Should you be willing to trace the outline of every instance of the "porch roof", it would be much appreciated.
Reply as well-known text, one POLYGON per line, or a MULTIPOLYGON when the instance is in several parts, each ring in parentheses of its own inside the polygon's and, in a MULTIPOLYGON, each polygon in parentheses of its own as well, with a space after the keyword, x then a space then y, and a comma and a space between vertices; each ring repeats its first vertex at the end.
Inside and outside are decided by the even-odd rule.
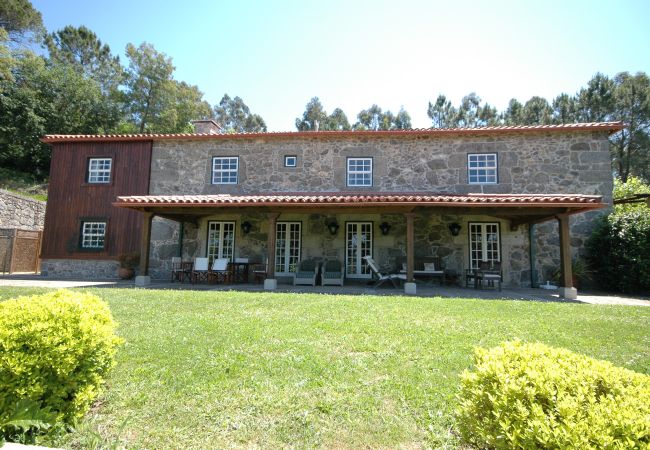
POLYGON ((324 211, 351 211, 408 212, 423 208, 432 209, 440 208, 441 212, 463 214, 485 214, 510 220, 519 223, 530 223, 548 220, 559 214, 574 214, 608 206, 600 196, 575 194, 472 194, 459 195, 416 192, 382 193, 355 193, 334 192, 330 193, 288 193, 236 195, 228 194, 206 195, 167 195, 119 196, 113 206, 154 213, 160 216, 185 220, 189 217, 203 216, 213 214, 218 210, 261 208, 267 211, 287 212, 318 209, 324 211))

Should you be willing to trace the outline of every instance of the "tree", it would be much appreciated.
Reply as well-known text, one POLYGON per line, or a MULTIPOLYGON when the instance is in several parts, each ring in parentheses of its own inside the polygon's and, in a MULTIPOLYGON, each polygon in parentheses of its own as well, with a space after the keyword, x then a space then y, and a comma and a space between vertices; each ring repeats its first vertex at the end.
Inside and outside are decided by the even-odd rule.
POLYGON ((153 128, 161 128, 154 126, 157 120, 173 100, 174 85, 172 81, 172 76, 174 69, 171 58, 155 50, 153 46, 145 42, 136 48, 133 44, 127 44, 126 53, 129 63, 127 71, 126 93, 127 103, 131 116, 131 121, 141 134, 153 128))
POLYGON ((582 122, 592 122, 607 121, 614 110, 614 91, 615 87, 613 81, 601 73, 597 73, 588 83, 586 88, 581 88, 577 95, 577 119, 582 122))
POLYGON ((159 116, 151 121, 150 131, 154 132, 175 133, 190 132, 194 131, 190 121, 198 119, 206 119, 211 117, 212 111, 210 106, 207 102, 203 100, 203 93, 199 90, 197 86, 174 80, 172 80, 165 107, 159 116))
POLYGON ((339 131, 346 131, 351 130, 351 126, 345 113, 340 108, 336 108, 328 117, 326 123, 326 130, 339 131))
POLYGON ((313 97, 306 105, 302 118, 296 118, 295 122, 296 128, 300 131, 318 131, 322 125, 326 124, 328 117, 318 97, 313 97))
POLYGON ((249 108, 240 97, 236 96, 232 99, 228 94, 224 94, 219 104, 214 106, 214 116, 217 122, 228 132, 238 133, 249 132, 262 132, 267 130, 266 124, 261 116, 251 113, 249 108))
POLYGON ((522 125, 543 125, 551 123, 552 109, 547 100, 538 96, 533 96, 524 104, 522 112, 522 125))
POLYGON ((412 128, 411 118, 407 111, 402 106, 399 111, 395 118, 394 123, 395 129, 400 129, 404 130, 412 128))
POLYGON ((552 115, 551 119, 554 124, 563 124, 575 122, 577 119, 577 105, 575 97, 570 96, 566 93, 562 93, 553 100, 552 105, 552 115))
POLYGON ((449 100, 443 95, 439 95, 434 104, 429 102, 427 114, 431 119, 433 128, 446 128, 455 127, 457 112, 449 100))
POLYGON ((0 4, 0 27, 4 29, 10 42, 17 43, 34 36, 38 36, 44 29, 40 12, 33 8, 32 3, 28 0, 3 0, 0 4))
POLYGON ((502 119, 505 125, 521 125, 523 122, 523 106, 518 100, 513 98, 509 102, 508 106, 506 110, 502 115, 502 119))
POLYGON ((411 118, 407 111, 402 107, 397 115, 395 115, 389 110, 383 112, 381 108, 378 105, 374 104, 366 110, 362 110, 357 116, 358 121, 354 124, 353 129, 358 130, 386 130, 407 129, 411 128, 411 118))

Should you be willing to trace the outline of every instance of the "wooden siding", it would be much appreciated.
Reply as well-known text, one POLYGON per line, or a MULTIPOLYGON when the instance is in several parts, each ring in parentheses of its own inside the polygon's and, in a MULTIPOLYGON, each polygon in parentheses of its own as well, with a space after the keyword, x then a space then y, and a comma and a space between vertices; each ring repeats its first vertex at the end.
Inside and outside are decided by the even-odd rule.
POLYGON ((41 258, 54 259, 115 259, 120 254, 140 250, 141 225, 142 221, 141 213, 111 206, 118 195, 148 195, 152 142, 110 142, 108 143, 73 143, 53 144, 52 156, 41 258), (99 220, 107 222, 104 250, 99 251, 80 250, 80 228, 82 220, 99 220), (111 182, 106 184, 90 184, 86 182, 88 160, 93 157, 103 157, 112 158, 111 182))

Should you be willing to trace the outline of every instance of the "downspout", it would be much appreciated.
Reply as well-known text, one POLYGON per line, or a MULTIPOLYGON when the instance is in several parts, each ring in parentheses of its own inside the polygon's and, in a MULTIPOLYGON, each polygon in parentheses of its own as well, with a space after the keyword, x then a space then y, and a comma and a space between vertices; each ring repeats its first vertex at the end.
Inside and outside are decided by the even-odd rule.
POLYGON ((537 279, 536 264, 536 256, 535 233, 535 224, 530 224, 528 228, 529 228, 529 251, 530 269, 530 273, 531 287, 535 288, 540 286, 537 279))
POLYGON ((178 256, 182 258, 183 254, 182 253, 183 242, 184 228, 184 223, 182 220, 180 223, 179 233, 178 248, 178 256))

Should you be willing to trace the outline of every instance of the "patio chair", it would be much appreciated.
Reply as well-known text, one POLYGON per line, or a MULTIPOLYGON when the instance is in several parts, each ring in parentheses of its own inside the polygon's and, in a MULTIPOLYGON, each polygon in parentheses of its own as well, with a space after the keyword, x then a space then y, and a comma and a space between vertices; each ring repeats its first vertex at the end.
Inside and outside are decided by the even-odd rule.
POLYGON ((257 263, 252 265, 252 269, 253 279, 255 283, 262 283, 266 280, 267 274, 267 268, 268 260, 264 263, 257 263))
POLYGON ((407 279, 406 275, 402 274, 384 274, 380 271, 379 267, 372 257, 368 255, 363 257, 366 261, 368 265, 373 273, 378 279, 374 286, 375 288, 380 286, 387 281, 390 281, 395 288, 400 287, 396 281, 397 280, 401 280, 401 282, 405 282, 407 279))
POLYGON ((316 286, 316 277, 318 273, 319 264, 312 260, 304 260, 299 263, 297 270, 294 274, 294 286, 299 284, 304 285, 309 285, 316 286))
POLYGON ((191 278, 192 283, 196 283, 200 281, 208 281, 209 261, 207 257, 195 257, 194 263, 192 271, 191 278))
POLYGON ((229 260, 228 258, 218 258, 213 261, 212 267, 208 273, 207 279, 209 283, 213 281, 217 283, 221 282, 225 282, 229 281, 230 277, 230 271, 228 266, 229 260))
POLYGON ((478 282, 479 287, 483 287, 483 282, 487 282, 487 287, 492 287, 496 285, 498 286, 498 290, 501 291, 502 279, 501 262, 497 261, 480 261, 479 264, 479 268, 480 278, 478 282))
POLYGON ((323 286, 328 285, 338 285, 343 286, 344 280, 344 274, 340 260, 328 260, 322 265, 321 276, 321 282, 323 286))
POLYGON ((176 280, 182 283, 185 276, 185 271, 184 271, 181 257, 171 257, 171 282, 174 282, 176 280))

